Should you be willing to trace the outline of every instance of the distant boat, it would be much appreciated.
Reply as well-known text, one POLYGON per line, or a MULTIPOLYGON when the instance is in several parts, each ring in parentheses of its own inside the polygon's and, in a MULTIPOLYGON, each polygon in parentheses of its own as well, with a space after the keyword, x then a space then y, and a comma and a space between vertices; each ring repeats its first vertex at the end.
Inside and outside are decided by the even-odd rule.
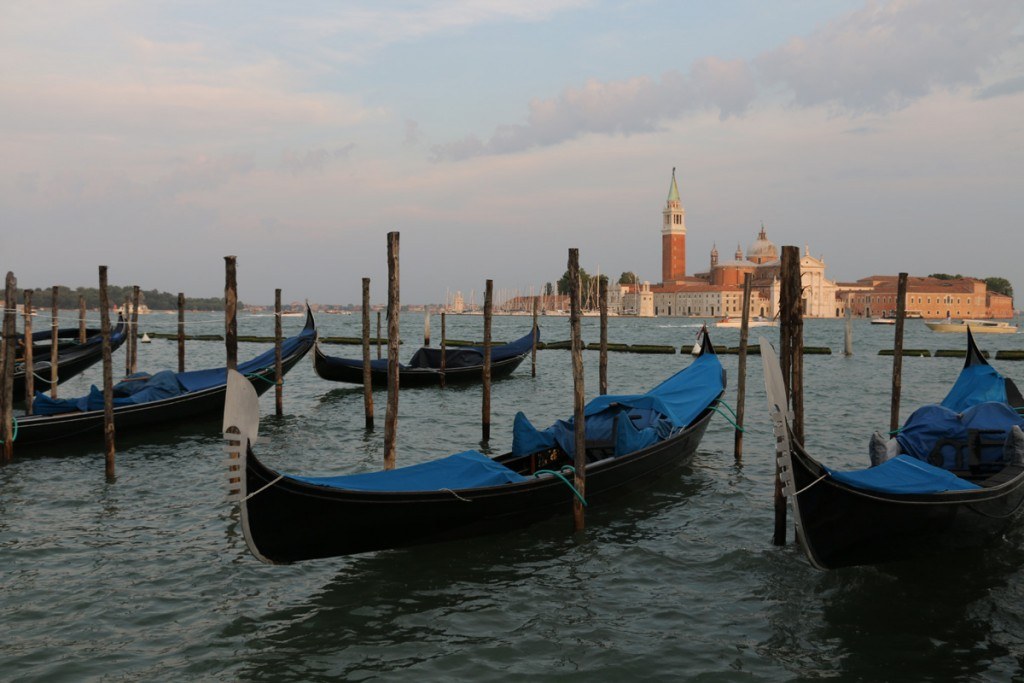
POLYGON ((880 318, 874 318, 870 321, 872 325, 895 325, 895 318, 882 317, 880 318))
POLYGON ((151 343, 152 339, 149 337, 148 333, 144 333, 141 338, 141 343, 151 343))
MULTIPOLYGON (((741 328, 742 322, 741 318, 732 318, 728 316, 716 322, 714 327, 729 328, 741 328)), ((777 324, 775 320, 758 316, 753 316, 748 321, 748 327, 775 326, 777 324)))
POLYGON ((924 322, 932 331, 946 333, 965 332, 969 330, 974 333, 1012 334, 1017 332, 1018 328, 1008 322, 992 320, 966 320, 958 321, 946 319, 945 321, 929 322, 924 322))

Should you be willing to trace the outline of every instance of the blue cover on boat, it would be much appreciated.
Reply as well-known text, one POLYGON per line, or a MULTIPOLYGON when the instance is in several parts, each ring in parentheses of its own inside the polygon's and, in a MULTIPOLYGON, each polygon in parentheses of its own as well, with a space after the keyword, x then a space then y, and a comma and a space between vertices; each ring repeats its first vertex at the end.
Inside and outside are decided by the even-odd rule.
POLYGON ((1004 378, 994 368, 987 364, 977 364, 963 368, 954 385, 940 405, 960 413, 973 405, 984 402, 1007 402, 1007 395, 1004 378))
POLYGON ((975 404, 960 413, 940 405, 925 405, 912 413, 896 437, 902 452, 921 460, 949 469, 960 470, 970 466, 968 444, 971 432, 979 432, 984 443, 980 449, 980 464, 987 469, 998 469, 1005 465, 1003 445, 1013 425, 1024 426, 1024 419, 1004 402, 985 402, 975 404))
MULTIPOLYGON (((687 426, 721 394, 725 385, 724 372, 716 354, 709 353, 698 357, 692 363, 645 394, 599 396, 590 401, 584 409, 586 438, 588 442, 614 442, 616 456, 635 451, 664 439, 674 430, 687 426)), ((523 415, 517 414, 513 427, 513 455, 524 455, 557 445, 570 456, 574 453, 574 435, 573 420, 560 420, 545 430, 536 430, 523 415)))
POLYGON ((840 471, 825 468, 829 475, 835 480, 858 489, 893 494, 933 494, 948 491, 978 489, 982 487, 956 476, 948 471, 913 458, 904 453, 877 466, 862 470, 840 471))
POLYGON ((385 492, 391 491, 398 492, 433 491, 449 489, 453 490, 504 485, 528 480, 521 475, 475 450, 470 450, 437 460, 390 470, 360 474, 322 477, 288 476, 293 479, 312 484, 350 490, 385 492))
MULTIPOLYGON (((191 392, 226 384, 226 368, 218 368, 178 373, 177 378, 186 391, 191 392)), ((274 366, 275 360, 275 352, 273 348, 252 359, 237 366, 237 371, 246 376, 274 366)), ((282 357, 286 357, 292 354, 306 340, 316 334, 314 329, 304 329, 300 334, 282 341, 282 357)))
MULTIPOLYGON (((483 356, 484 350, 482 346, 468 346, 464 347, 446 347, 445 369, 454 369, 479 366, 483 365, 483 356)), ((523 355, 532 349, 533 340, 532 332, 508 344, 491 346, 491 359, 492 363, 501 361, 523 355)), ((439 347, 422 347, 414 353, 408 365, 399 363, 399 369, 440 369, 441 351, 439 347)), ((348 367, 363 367, 362 359, 345 358, 326 356, 326 361, 330 364, 335 364, 348 367)), ((388 359, 371 360, 372 371, 387 372, 388 359)))

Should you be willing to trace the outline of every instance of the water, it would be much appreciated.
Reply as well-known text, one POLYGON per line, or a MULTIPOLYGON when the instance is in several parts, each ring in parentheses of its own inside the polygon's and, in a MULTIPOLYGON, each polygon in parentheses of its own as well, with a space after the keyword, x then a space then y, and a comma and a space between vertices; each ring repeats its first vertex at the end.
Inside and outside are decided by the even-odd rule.
MULTIPOLYGON (((942 561, 817 572, 794 545, 772 547, 773 442, 766 413, 759 357, 749 359, 747 424, 742 465, 734 463, 732 428, 716 415, 691 465, 643 494, 588 513, 587 532, 573 537, 563 519, 500 536, 279 567, 262 565, 248 554, 232 507, 223 502, 219 419, 120 439, 115 484, 104 481, 102 446, 64 446, 0 468, 0 679, 46 681, 192 679, 221 680, 787 680, 837 677, 852 680, 1009 680, 1024 670, 1024 538, 1015 531, 1000 548, 942 561)), ((864 466, 870 432, 888 427, 892 359, 876 353, 892 345, 893 329, 855 322, 855 356, 842 356, 844 321, 806 321, 805 344, 832 347, 832 356, 806 356, 807 445, 824 461, 838 467, 864 466)), ((379 430, 364 434, 361 388, 322 382, 306 360, 287 375, 284 418, 274 418, 272 392, 264 396, 261 454, 273 467, 310 474, 369 471, 380 466, 384 393, 376 393, 379 430)), ((398 460, 408 464, 479 445, 479 388, 402 392, 398 460)), ((528 360, 510 379, 494 384, 491 445, 495 453, 509 448, 511 416, 521 408, 535 424, 544 424, 571 411, 571 369, 566 351, 541 351, 537 379, 531 379, 528 360)), ((902 414, 941 398, 961 367, 958 359, 904 358, 902 414)), ((688 356, 610 354, 610 384, 614 392, 642 391, 690 360, 688 356)), ((689 320, 612 319, 610 341, 692 346, 699 325, 689 320)), ((907 321, 905 348, 963 348, 962 336, 931 333, 918 321, 907 321)), ((157 340, 140 348, 142 367, 175 367, 176 343, 157 340)), ((222 364, 222 345, 196 341, 188 346, 190 369, 222 364)), ((359 316, 320 316, 324 335, 357 335, 359 316)), ((482 318, 451 316, 450 338, 481 338, 482 318)), ((529 317, 504 317, 495 320, 495 339, 513 339, 529 327, 529 317)), ((240 333, 272 335, 272 317, 242 317, 240 333)), ((566 318, 544 318, 541 333, 550 341, 569 337, 566 318)), ((407 359, 422 329, 422 316, 403 315, 407 359)), ((982 349, 1023 348, 1018 335, 978 337, 982 349)), ((97 368, 61 387, 61 396, 79 395, 100 376, 97 368)), ((145 315, 142 330, 171 331, 174 317, 145 315)), ((597 353, 585 355, 588 397, 597 389, 597 353)), ((721 356, 729 375, 728 403, 735 404, 736 356, 721 356)), ((190 316, 194 332, 218 330, 218 317, 190 316)), ((713 330, 715 342, 736 346, 738 330, 713 330)), ((1007 375, 1020 379, 1024 364, 994 362, 1007 375)), ((584 340, 598 341, 597 320, 584 319, 584 340)), ((266 345, 241 344, 240 359, 254 355, 266 345)), ((331 346, 332 355, 356 355, 359 347, 331 346)), ((297 330, 303 320, 286 318, 286 333, 297 330)), ((435 344, 441 321, 432 319, 435 344)))

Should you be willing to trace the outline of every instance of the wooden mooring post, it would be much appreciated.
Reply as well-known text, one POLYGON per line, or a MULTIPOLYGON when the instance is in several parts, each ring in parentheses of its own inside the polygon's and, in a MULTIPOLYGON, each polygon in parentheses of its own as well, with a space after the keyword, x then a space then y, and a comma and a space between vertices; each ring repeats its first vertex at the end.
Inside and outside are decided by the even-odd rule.
MULTIPOLYGON (((803 392, 802 385, 803 351, 802 295, 799 248, 795 246, 783 246, 782 252, 780 278, 780 362, 791 410, 794 416, 791 426, 793 438, 800 443, 804 443, 803 418, 803 392)), ((775 519, 773 541, 774 545, 786 545, 786 505, 778 461, 776 466, 774 507, 775 519)))
POLYGON ((385 417, 384 444, 384 469, 390 470, 395 468, 399 399, 399 334, 400 296, 399 281, 399 232, 388 232, 387 237, 388 292, 387 312, 388 316, 388 342, 387 401, 385 417))
POLYGON ((381 311, 376 311, 376 351, 378 360, 382 359, 382 352, 381 337, 382 333, 381 320, 381 311))
POLYGON ((108 482, 113 482, 115 478, 115 426, 113 408, 113 364, 111 346, 110 303, 108 295, 108 283, 107 266, 99 266, 100 325, 102 340, 102 363, 104 410, 105 475, 108 482))
POLYGON ((13 378, 16 359, 16 289, 17 281, 12 271, 6 274, 2 334, 2 360, 0 360, 0 428, 0 440, 2 440, 2 462, 7 463, 12 462, 14 449, 14 428, 13 405, 14 401, 13 378))
POLYGON ((582 357, 582 345, 580 325, 581 309, 581 288, 579 266, 578 249, 570 248, 568 259, 568 269, 570 292, 571 357, 574 387, 574 451, 573 455, 574 473, 574 486, 578 495, 573 497, 573 528, 577 533, 585 528, 585 511, 581 498, 585 499, 585 478, 586 452, 584 406, 584 373, 582 357))
POLYGON ((364 277, 362 281, 362 348, 363 370, 362 374, 365 424, 365 430, 374 430, 374 411, 372 385, 370 339, 370 278, 364 277))
POLYGON ((439 383, 442 388, 446 386, 446 352, 447 348, 446 327, 446 314, 443 310, 440 315, 441 317, 441 338, 440 347, 441 353, 439 383))
POLYGON ((607 337, 608 323, 608 285, 607 276, 599 276, 599 310, 600 314, 599 371, 599 391, 600 395, 606 395, 608 392, 608 341, 607 337))
POLYGON ((531 377, 536 377, 537 365, 537 351, 539 327, 538 324, 538 297, 533 297, 533 319, 532 336, 531 359, 531 377))
POLYGON ((123 307, 121 315, 125 322, 126 339, 124 343, 125 357, 124 376, 126 377, 131 374, 131 342, 133 331, 131 323, 130 304, 130 294, 126 294, 124 300, 123 307))
POLYGON ((283 378, 282 355, 282 323, 281 288, 275 289, 275 402, 275 414, 280 418, 283 414, 283 378))
POLYGON ((852 309, 849 304, 849 297, 848 295, 846 300, 845 321, 844 346, 844 355, 848 357, 853 355, 853 342, 852 319, 852 309))
POLYGON ((87 336, 86 305, 86 303, 84 295, 79 295, 79 343, 85 343, 87 336))
POLYGON ((752 291, 752 273, 745 273, 743 287, 743 303, 738 354, 736 424, 734 443, 734 456, 737 463, 742 462, 743 440, 743 431, 745 407, 746 375, 746 370, 748 350, 749 322, 752 291))
POLYGON ((237 261, 237 257, 233 255, 224 256, 225 264, 225 335, 226 367, 233 370, 237 369, 237 261))
POLYGON ((431 342, 430 317, 430 312, 428 308, 424 314, 424 338, 423 347, 429 347, 431 342))
POLYGON ((177 298, 177 342, 178 364, 178 372, 185 372, 185 297, 183 292, 179 292, 177 298))
POLYGON ((134 284, 132 292, 131 334, 129 338, 131 355, 130 366, 130 373, 135 374, 138 369, 138 354, 139 342, 138 325, 140 302, 140 287, 134 284))
POLYGON ((491 339, 493 280, 487 279, 485 286, 484 313, 484 338, 483 343, 484 353, 482 373, 482 442, 485 444, 489 442, 491 421, 491 339))
POLYGON ((908 274, 901 271, 898 275, 897 296, 897 306, 894 343, 891 404, 890 417, 890 433, 895 433, 900 424, 899 417, 900 406, 904 327, 906 308, 906 298, 908 274))
POLYGON ((51 292, 51 342, 50 365, 50 388, 51 398, 57 399, 58 395, 59 374, 58 370, 59 358, 59 347, 58 304, 59 286, 53 286, 51 292))
POLYGON ((33 309, 32 298, 33 293, 32 289, 25 289, 24 294, 24 305, 23 309, 24 319, 24 332, 25 344, 24 359, 25 395, 26 415, 33 415, 33 410, 35 373, 34 368, 34 353, 32 337, 33 333, 32 324, 33 309))

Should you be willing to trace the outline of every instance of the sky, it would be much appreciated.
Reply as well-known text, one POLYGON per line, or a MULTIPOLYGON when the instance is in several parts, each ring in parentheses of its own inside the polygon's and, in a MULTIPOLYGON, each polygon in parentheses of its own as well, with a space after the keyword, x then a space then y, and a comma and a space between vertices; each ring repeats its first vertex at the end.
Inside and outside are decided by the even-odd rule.
POLYGON ((361 300, 361 278, 370 277, 373 302, 387 299, 386 234, 400 232, 401 303, 439 303, 456 290, 479 301, 487 278, 500 293, 528 293, 563 275, 569 248, 578 248, 583 269, 616 277, 626 270, 654 283, 660 279, 661 218, 674 168, 687 218, 687 273, 706 270, 713 245, 726 259, 755 239, 762 223, 776 245, 795 245, 825 260, 829 280, 849 281, 875 274, 940 272, 1007 279, 1024 295, 1020 226, 1024 210, 1024 3, 1019 0, 505 0, 329 2, 5 0, 0 7, 0 269, 16 274, 19 287, 96 286, 99 265, 108 265, 110 282, 207 298, 224 294, 224 255, 237 255, 239 299, 270 304, 278 287, 286 300, 342 304, 361 300))

